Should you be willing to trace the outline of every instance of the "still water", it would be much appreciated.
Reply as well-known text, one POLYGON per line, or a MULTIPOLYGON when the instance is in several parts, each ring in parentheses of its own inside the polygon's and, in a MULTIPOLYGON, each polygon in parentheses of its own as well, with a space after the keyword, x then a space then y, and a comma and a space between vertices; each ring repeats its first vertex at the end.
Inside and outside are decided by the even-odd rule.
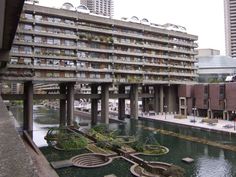
MULTIPOLYGON (((171 163, 178 165, 182 167, 186 170, 186 177, 236 177, 236 152, 229 151, 198 143, 191 142, 174 137, 161 134, 147 130, 142 129, 142 126, 146 126, 168 130, 183 134, 192 136, 205 138, 216 141, 221 142, 225 142, 235 144, 236 142, 236 137, 232 137, 228 135, 222 135, 217 133, 204 131, 182 127, 170 125, 163 123, 147 120, 138 121, 126 119, 126 124, 121 125, 119 124, 111 124, 109 128, 115 129, 119 129, 122 134, 130 135, 134 135, 138 136, 141 141, 145 141, 147 137, 153 137, 161 144, 169 148, 170 152, 166 155, 157 157, 151 156, 139 156, 145 160, 154 161, 161 161, 171 163), (185 164, 180 160, 185 157, 189 157, 194 158, 195 162, 191 164, 185 164)), ((42 147, 47 145, 44 139, 46 133, 48 128, 57 125, 59 118, 59 111, 44 108, 34 109, 34 140, 38 146, 42 147)), ((12 111, 20 125, 22 124, 22 108, 11 108, 12 111)), ((76 116, 76 122, 84 121, 82 122, 89 122, 89 120, 85 120, 76 116)))

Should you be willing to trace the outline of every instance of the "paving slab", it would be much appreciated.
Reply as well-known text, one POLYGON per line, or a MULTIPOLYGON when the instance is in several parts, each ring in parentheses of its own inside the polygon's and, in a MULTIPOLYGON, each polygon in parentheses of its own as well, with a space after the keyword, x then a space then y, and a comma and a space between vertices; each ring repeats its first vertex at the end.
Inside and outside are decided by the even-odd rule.
POLYGON ((14 119, 10 116, 8 111, 0 95, 0 158, 0 177, 38 177, 37 172, 37 171, 29 154, 25 147, 23 142, 21 138, 15 128, 14 121, 14 119))

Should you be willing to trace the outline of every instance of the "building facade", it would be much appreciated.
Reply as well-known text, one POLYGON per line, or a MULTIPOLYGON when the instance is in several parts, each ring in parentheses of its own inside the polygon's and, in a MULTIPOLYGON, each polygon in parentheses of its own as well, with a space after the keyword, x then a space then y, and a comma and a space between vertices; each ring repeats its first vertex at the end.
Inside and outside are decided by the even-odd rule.
POLYGON ((207 57, 211 56, 220 55, 220 50, 212 49, 208 48, 204 49, 206 48, 202 49, 197 49, 198 53, 197 58, 202 57, 207 57))
POLYGON ((224 0, 225 18, 225 28, 226 50, 226 54, 229 56, 234 57, 232 58, 236 57, 236 0, 224 0))
POLYGON ((236 106, 236 97, 235 93, 236 87, 236 83, 234 82, 230 82, 232 83, 225 83, 207 84, 185 85, 183 85, 179 86, 179 91, 178 93, 180 105, 179 108, 179 112, 184 115, 193 115, 193 108, 196 108, 196 113, 194 114, 203 117, 215 118, 227 120, 233 120, 235 116, 236 106))
MULTIPOLYGON (((145 24, 134 18, 132 21, 117 20, 79 12, 62 9, 49 8, 36 5, 25 4, 20 20, 11 53, 11 60, 8 65, 8 70, 1 75, 1 79, 5 80, 26 82, 31 80, 35 83, 56 83, 71 82, 79 84, 100 85, 102 94, 104 89, 108 95, 107 90, 115 85, 118 87, 123 86, 129 86, 118 91, 122 93, 130 87, 130 95, 136 106, 140 86, 145 87, 143 94, 152 94, 155 105, 153 109, 157 112, 163 112, 164 106, 168 107, 168 112, 178 112, 178 85, 183 84, 192 84, 196 83, 196 78, 195 55, 198 53, 195 51, 197 36, 189 34, 185 32, 175 31, 151 24, 146 21, 145 24)), ((137 117, 137 112, 132 113, 137 117)), ((150 99, 147 96, 144 101, 150 99)))
POLYGON ((91 13, 94 13, 100 15, 111 17, 114 15, 114 4, 113 0, 80 0, 80 4, 83 5, 85 5, 89 9, 91 13))

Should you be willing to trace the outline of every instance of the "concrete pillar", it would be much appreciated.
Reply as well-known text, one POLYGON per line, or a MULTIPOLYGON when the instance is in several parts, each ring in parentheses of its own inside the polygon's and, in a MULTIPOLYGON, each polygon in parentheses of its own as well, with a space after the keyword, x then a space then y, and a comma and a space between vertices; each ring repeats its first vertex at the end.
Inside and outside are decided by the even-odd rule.
POLYGON ((107 84, 102 84, 101 87, 101 97, 102 95, 101 102, 101 122, 107 124, 109 124, 109 85, 107 84))
MULTIPOLYGON (((91 123, 92 125, 96 125, 97 124, 98 110, 98 100, 96 99, 91 99, 91 123)), ((91 86, 91 93, 94 94, 98 94, 98 85, 94 84, 92 85, 91 86)))
POLYGON ((163 110, 164 106, 164 94, 163 85, 161 85, 160 88, 160 112, 163 113, 164 112, 164 108, 163 110))
POLYGON ((73 126, 74 122, 74 83, 67 83, 67 126, 73 126))
MULTIPOLYGON (((141 111, 145 112, 149 112, 149 98, 142 98, 142 104, 143 110, 141 111)), ((142 93, 149 93, 149 86, 142 86, 142 93)))
POLYGON ((174 86, 168 86, 167 97, 167 103, 168 103, 167 107, 168 105, 167 109, 169 113, 173 113, 176 112, 176 97, 175 90, 174 86))
POLYGON ((31 81, 24 83, 24 93, 25 97, 24 101, 23 116, 24 114, 23 123, 23 130, 26 130, 32 138, 33 136, 33 105, 33 85, 32 81, 31 81))
MULTIPOLYGON (((60 99, 60 104, 59 102, 60 106, 60 126, 66 126, 66 100, 64 99, 60 99)), ((60 86, 60 94, 66 94, 66 85, 63 83, 62 83, 58 86, 60 86)))
POLYGON ((138 119, 138 85, 134 85, 136 84, 132 85, 131 84, 130 97, 130 118, 137 119, 138 119))
POLYGON ((156 85, 152 88, 154 88, 154 110, 157 114, 158 113, 160 109, 159 96, 159 89, 158 85, 156 85))
MULTIPOLYGON (((120 120, 124 120, 125 118, 125 99, 121 98, 119 98, 118 101, 118 119, 120 120)), ((118 89, 119 94, 125 94, 125 87, 124 85, 120 85, 118 89)))

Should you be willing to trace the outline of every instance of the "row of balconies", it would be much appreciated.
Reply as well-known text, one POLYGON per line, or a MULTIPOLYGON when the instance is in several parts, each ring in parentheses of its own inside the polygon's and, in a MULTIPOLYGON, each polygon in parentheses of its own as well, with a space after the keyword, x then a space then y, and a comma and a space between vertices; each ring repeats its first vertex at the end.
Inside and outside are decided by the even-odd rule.
MULTIPOLYGON (((111 29, 109 30, 96 27, 92 27, 81 25, 74 25, 59 23, 54 23, 46 21, 38 21, 27 19, 22 19, 21 22, 33 24, 38 24, 42 25, 51 26, 62 28, 65 28, 75 30, 77 31, 80 30, 92 32, 100 33, 104 34, 120 36, 124 37, 124 36, 132 38, 137 38, 145 40, 156 41, 168 43, 171 43, 179 45, 194 47, 197 47, 197 44, 193 42, 193 40, 190 42, 184 42, 181 40, 175 40, 167 38, 156 36, 158 37, 150 37, 146 36, 143 34, 135 34, 134 32, 128 33, 127 32, 115 31, 111 29)), ((170 33, 169 35, 171 35, 170 33)))
MULTIPOLYGON (((143 52, 144 49, 158 50, 170 52, 186 54, 195 55, 197 54, 197 51, 191 50, 193 51, 189 50, 176 49, 168 47, 164 47, 156 45, 156 46, 145 44, 144 45, 128 43, 120 42, 114 42, 114 45, 119 45, 126 46, 130 47, 141 48, 142 52, 143 52)), ((81 48, 79 47, 83 47, 87 48, 88 47, 93 49, 88 43, 86 46, 82 46, 70 45, 71 46, 66 45, 62 45, 45 43, 34 42, 32 41, 16 40, 15 39, 14 44, 21 45, 31 46, 44 47, 54 48, 63 49, 70 49, 75 50, 81 48)), ((107 46, 106 49, 112 49, 111 46, 107 46)), ((99 48, 95 48, 98 49, 104 50, 105 49, 99 48)), ((111 39, 113 38, 108 38, 111 39)), ((129 49, 128 47, 127 49, 129 49)), ((116 48, 115 50, 117 50, 116 48)))
MULTIPOLYGON (((195 62, 195 59, 181 57, 175 56, 163 55, 145 54, 140 53, 128 52, 112 50, 104 50, 106 49, 101 50, 90 48, 80 48, 80 51, 95 52, 104 53, 108 53, 111 55, 118 55, 135 56, 140 57, 145 58, 143 57, 167 59, 179 61, 194 62, 195 62)), ((12 51, 11 54, 12 56, 27 57, 47 58, 64 59, 70 59, 77 60, 78 58, 76 54, 70 54, 70 55, 59 53, 52 53, 38 52, 34 54, 30 52, 25 51, 23 54, 24 51, 12 51)))
POLYGON ((186 79, 178 78, 163 77, 145 76, 142 77, 138 76, 139 77, 133 76, 129 76, 126 78, 116 78, 115 75, 101 75, 93 73, 88 74, 84 74, 66 73, 59 73, 45 72, 43 73, 35 71, 35 72, 26 71, 22 72, 12 71, 14 72, 8 72, 1 74, 1 77, 8 78, 10 77, 14 79, 21 77, 23 81, 23 79, 28 80, 29 76, 32 80, 38 81, 36 80, 51 81, 58 81, 59 78, 61 80, 59 81, 64 81, 87 82, 85 83, 94 82, 104 82, 125 83, 153 83, 151 84, 158 83, 169 83, 182 84, 188 82, 195 82, 194 79, 190 78, 184 78, 186 79))
POLYGON ((179 65, 179 66, 171 64, 159 64, 144 62, 146 61, 142 62, 130 61, 130 62, 119 60, 104 59, 100 59, 98 60, 97 58, 94 60, 86 58, 87 59, 82 58, 78 60, 77 58, 76 62, 73 60, 70 61, 66 60, 64 61, 68 63, 66 63, 60 64, 60 60, 45 61, 43 62, 40 60, 31 60, 30 58, 22 59, 13 58, 12 60, 11 58, 10 64, 21 65, 22 65, 21 68, 24 68, 25 66, 21 64, 23 64, 28 65, 33 63, 34 61, 34 65, 44 66, 48 65, 52 65, 55 67, 70 67, 74 66, 74 67, 79 65, 81 61, 85 61, 90 63, 99 62, 104 63, 104 60, 106 64, 107 63, 114 65, 116 64, 120 64, 121 65, 116 65, 116 67, 120 67, 125 64, 136 66, 140 66, 150 69, 154 67, 163 68, 168 68, 172 69, 174 68, 179 69, 183 69, 192 71, 196 70, 196 67, 192 67, 190 66, 188 67, 179 65))
POLYGON ((197 75, 193 72, 182 73, 176 72, 162 71, 156 70, 158 71, 152 71, 134 70, 128 70, 120 68, 120 69, 99 68, 86 67, 74 66, 69 66, 65 67, 61 66, 45 65, 18 65, 10 64, 9 63, 8 68, 13 69, 27 69, 44 70, 48 70, 55 71, 53 70, 60 71, 73 71, 80 72, 78 71, 89 72, 110 73, 130 74, 152 75, 169 76, 175 76, 184 77, 182 76, 191 77, 197 77, 197 75))

